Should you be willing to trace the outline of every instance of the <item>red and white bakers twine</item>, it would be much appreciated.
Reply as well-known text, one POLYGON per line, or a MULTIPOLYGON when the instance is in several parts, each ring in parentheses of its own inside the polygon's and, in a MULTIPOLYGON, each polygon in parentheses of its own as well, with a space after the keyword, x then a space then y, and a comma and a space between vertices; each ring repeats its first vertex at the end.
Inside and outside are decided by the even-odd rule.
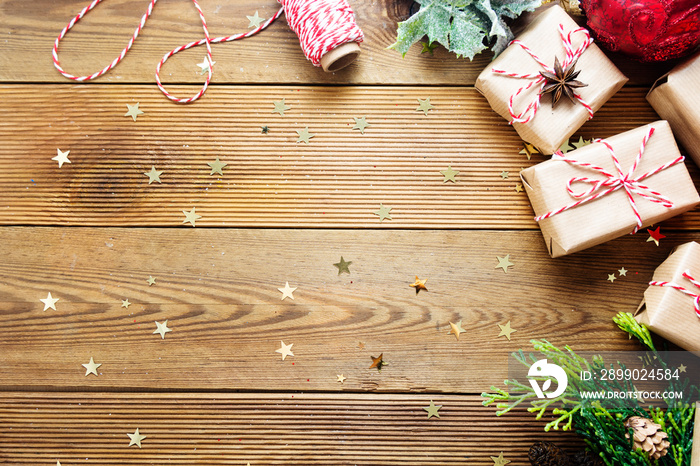
POLYGON ((680 156, 675 159, 660 166, 653 170, 634 177, 632 177, 641 159, 648 141, 654 132, 654 128, 650 127, 644 137, 634 162, 628 172, 624 173, 611 145, 606 140, 596 139, 594 143, 603 143, 610 153, 615 167, 617 171, 616 175, 609 173, 601 167, 560 156, 556 159, 587 169, 595 171, 602 175, 604 179, 594 179, 586 177, 573 177, 567 183, 567 192, 574 198, 578 200, 561 208, 536 217, 535 221, 539 221, 605 196, 620 189, 624 189, 636 220, 636 225, 632 233, 636 233, 643 223, 635 202, 635 194, 649 201, 661 204, 667 208, 673 207, 673 203, 663 195, 642 184, 641 181, 659 172, 684 161, 684 156, 680 156), (592 186, 584 192, 575 192, 571 186, 575 183, 587 183, 592 186))
MULTIPOLYGON (((511 118, 510 124, 517 123, 527 123, 533 119, 540 106, 541 97, 540 93, 546 84, 546 79, 540 74, 521 74, 493 68, 491 72, 517 79, 531 79, 530 83, 520 88, 513 94, 509 97, 508 107, 511 118), (539 90, 534 98, 521 113, 516 113, 514 109, 514 99, 519 95, 527 91, 537 85, 539 85, 539 90)), ((565 58, 561 63, 562 69, 566 69, 569 65, 578 59, 593 42, 588 31, 584 28, 578 28, 571 31, 567 34, 564 33, 563 25, 559 23, 559 31, 562 43, 565 50, 565 58), (584 42, 574 49, 572 42, 572 35, 581 32, 585 38, 584 42)), ((525 44, 521 41, 516 39, 512 41, 509 45, 518 45, 524 50, 546 71, 556 75, 554 68, 545 63, 525 44)), ((589 104, 585 102, 579 94, 573 92, 574 96, 577 100, 589 112, 589 120, 593 117, 594 112, 589 104)))
MULTIPOLYGON (((694 307, 695 311, 697 317, 700 318, 700 294, 694 293, 681 286, 677 284, 672 282, 660 281, 653 281, 649 282, 649 286, 656 286, 669 287, 677 290, 693 298, 694 307)), ((691 275, 689 270, 684 271, 683 276, 685 278, 698 288, 700 288, 700 283, 691 275)))
MULTIPOLYGON (((178 103, 189 103, 198 99, 205 93, 212 78, 214 62, 212 58, 211 44, 239 40, 256 34, 266 28, 284 12, 290 26, 300 38, 302 50, 308 59, 316 66, 320 66, 321 57, 330 50, 349 42, 362 42, 364 38, 363 33, 355 21, 353 12, 346 0, 277 0, 283 5, 277 12, 258 27, 247 32, 229 36, 214 38, 210 37, 205 17, 197 0, 192 0, 201 20, 205 38, 179 47, 165 54, 156 67, 155 79, 159 88, 168 99, 178 103), (199 92, 188 98, 178 98, 169 93, 162 84, 160 78, 160 71, 164 63, 171 57, 179 52, 201 45, 207 45, 208 74, 205 82, 199 92)), ((52 52, 54 65, 64 77, 80 82, 92 80, 106 73, 117 65, 127 55, 152 12, 157 0, 151 0, 146 12, 142 17, 127 45, 113 61, 102 69, 92 74, 84 76, 75 76, 65 71, 60 64, 58 53, 59 43, 78 21, 97 6, 103 0, 93 0, 90 4, 78 13, 66 26, 55 40, 52 52)))

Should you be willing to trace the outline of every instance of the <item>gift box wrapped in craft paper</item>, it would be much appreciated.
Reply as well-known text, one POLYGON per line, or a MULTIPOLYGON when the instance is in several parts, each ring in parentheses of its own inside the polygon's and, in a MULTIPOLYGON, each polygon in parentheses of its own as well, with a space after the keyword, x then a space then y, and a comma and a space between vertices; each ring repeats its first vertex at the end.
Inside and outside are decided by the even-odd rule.
POLYGON ((658 80, 647 95, 647 100, 661 117, 669 122, 675 136, 691 158, 700 166, 700 52, 688 60, 678 65, 666 75, 658 80))
POLYGON ((509 121, 524 141, 531 143, 543 153, 552 154, 614 94, 623 86, 627 79, 593 42, 587 30, 578 26, 561 7, 555 6, 548 9, 535 19, 502 54, 480 73, 475 86, 487 99, 493 110, 509 121), (540 95, 541 90, 547 93, 540 95))
POLYGON ((653 278, 644 294, 644 299, 634 316, 636 320, 645 325, 652 331, 668 340, 689 351, 696 352, 700 355, 700 243, 690 242, 677 247, 661 265, 655 270, 653 278))
POLYGON ((596 142, 521 171, 521 176, 551 257, 557 257, 576 252, 627 234, 694 208, 700 200, 677 146, 667 121, 659 121, 596 142))

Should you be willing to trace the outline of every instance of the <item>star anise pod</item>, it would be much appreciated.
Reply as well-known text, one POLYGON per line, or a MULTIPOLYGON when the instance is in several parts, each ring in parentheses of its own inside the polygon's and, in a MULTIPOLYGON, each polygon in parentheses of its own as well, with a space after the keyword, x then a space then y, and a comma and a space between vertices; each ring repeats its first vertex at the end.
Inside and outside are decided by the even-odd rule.
POLYGON ((540 95, 552 93, 552 108, 554 108, 564 93, 573 103, 576 103, 573 89, 588 86, 576 79, 581 71, 574 71, 577 60, 575 60, 563 70, 557 57, 555 57, 554 68, 555 74, 545 71, 540 72, 541 76, 546 79, 545 85, 540 92, 540 95))

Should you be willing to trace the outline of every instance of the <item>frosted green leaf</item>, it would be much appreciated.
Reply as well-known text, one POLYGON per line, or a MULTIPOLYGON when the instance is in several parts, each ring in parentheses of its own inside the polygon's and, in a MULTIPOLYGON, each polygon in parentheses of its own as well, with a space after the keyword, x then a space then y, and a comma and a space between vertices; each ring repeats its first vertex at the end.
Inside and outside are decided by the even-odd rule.
POLYGON ((405 21, 399 23, 396 42, 389 47, 394 49, 405 55, 412 45, 427 35, 430 43, 438 42, 459 56, 464 56, 471 59, 478 53, 490 46, 496 55, 502 51, 513 37, 512 33, 503 18, 515 18, 526 11, 531 11, 542 4, 542 0, 416 0, 421 5, 419 11, 405 21))

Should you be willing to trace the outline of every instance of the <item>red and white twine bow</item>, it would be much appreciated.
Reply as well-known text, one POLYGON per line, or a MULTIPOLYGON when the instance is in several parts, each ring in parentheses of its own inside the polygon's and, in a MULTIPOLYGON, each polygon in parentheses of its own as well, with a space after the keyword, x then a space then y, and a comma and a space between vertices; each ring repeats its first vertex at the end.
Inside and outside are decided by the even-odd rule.
POLYGON ((654 132, 654 128, 650 127, 644 137, 634 162, 628 172, 624 173, 612 147, 607 141, 598 139, 593 142, 604 144, 612 158, 617 174, 611 174, 601 167, 560 156, 555 159, 572 164, 585 169, 589 169, 597 172, 605 178, 601 179, 594 179, 586 177, 573 177, 567 183, 567 192, 577 201, 556 210, 549 212, 534 218, 538 221, 551 217, 565 211, 607 195, 621 189, 625 191, 636 220, 636 225, 632 233, 636 233, 643 224, 642 219, 638 211, 634 195, 638 195, 646 200, 660 204, 667 208, 673 207, 673 203, 666 197, 642 184, 641 181, 676 164, 683 162, 685 157, 681 156, 650 171, 634 177, 634 173, 642 158, 647 142, 654 132), (571 186, 575 183, 586 183, 591 185, 589 189, 582 192, 575 192, 571 186))
MULTIPOLYGON (((509 97, 508 107, 511 118, 510 124, 517 123, 527 123, 533 119, 540 106, 541 97, 540 93, 546 84, 546 79, 540 74, 520 74, 494 68, 490 71, 512 78, 532 80, 526 85, 521 87, 509 97), (536 86, 540 86, 534 98, 521 113, 516 113, 514 109, 514 99, 536 86)), ((565 57, 561 64, 562 69, 566 69, 569 65, 578 59, 593 42, 588 31, 584 28, 577 28, 565 34, 563 25, 559 23, 559 32, 565 52, 565 57), (575 50, 572 43, 572 35, 581 32, 586 39, 575 50)), ((511 45, 518 45, 526 52, 547 72, 556 74, 554 68, 545 63, 525 44, 518 39, 511 41, 511 45)), ((577 93, 573 92, 574 96, 578 101, 589 113, 589 119, 593 117, 594 112, 589 104, 577 93)))
MULTIPOLYGON (((694 293, 681 286, 677 284, 672 282, 660 281, 652 281, 648 284, 652 286, 656 286, 669 287, 675 289, 693 298, 695 312, 698 318, 700 318, 700 293, 694 293)), ((685 278, 698 288, 700 288, 700 283, 691 275, 689 270, 685 270, 683 274, 684 279, 685 278)))
MULTIPOLYGON (((167 98, 178 103, 190 103, 200 98, 206 91, 212 79, 214 62, 212 58, 211 44, 233 41, 246 38, 256 34, 266 28, 285 12, 290 25, 300 38, 303 51, 315 66, 320 66, 320 59, 326 52, 346 42, 363 42, 363 33, 355 22, 352 10, 345 0, 278 0, 283 6, 271 17, 254 29, 243 33, 211 39, 204 15, 197 0, 192 1, 199 15, 204 33, 204 39, 191 42, 166 53, 156 67, 155 79, 158 87, 167 98), (162 84, 160 78, 160 71, 165 62, 174 55, 180 52, 201 45, 206 45, 207 51, 208 74, 205 82, 199 92, 188 98, 178 98, 169 93, 162 84)), ((97 6, 103 0, 93 0, 90 4, 78 13, 64 28, 54 42, 52 53, 54 66, 66 78, 80 82, 88 81, 100 77, 119 64, 131 48, 152 12, 157 0, 151 0, 135 31, 126 46, 113 61, 102 69, 92 74, 84 76, 75 76, 65 71, 60 64, 58 53, 59 43, 78 21, 97 6)))

